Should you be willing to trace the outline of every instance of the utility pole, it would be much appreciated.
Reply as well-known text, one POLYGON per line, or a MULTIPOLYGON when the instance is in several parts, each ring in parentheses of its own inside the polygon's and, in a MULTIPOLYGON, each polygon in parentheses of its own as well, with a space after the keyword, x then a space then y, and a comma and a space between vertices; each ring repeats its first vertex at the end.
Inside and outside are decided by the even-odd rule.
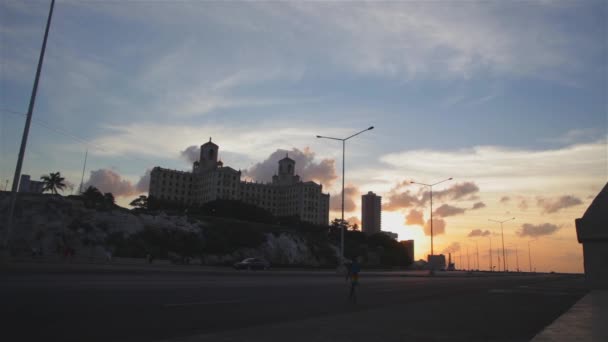
POLYGON ((17 193, 21 174, 21 170, 24 157, 34 108, 40 76, 44 58, 45 52, 52 16, 55 0, 51 0, 50 8, 44 35, 42 47, 40 53, 33 87, 31 95, 24 129, 19 153, 14 175, 12 187, 12 192, 8 216, 7 229, 4 241, 4 248, 8 251, 10 247, 10 236, 12 228, 14 212, 17 198, 17 193))
POLYGON ((79 192, 79 194, 82 194, 83 190, 83 184, 85 171, 88 154, 88 149, 87 147, 85 154, 84 162, 83 167, 82 175, 81 180, 79 192))
POLYGON ((503 223, 516 219, 515 218, 514 216, 513 218, 501 221, 499 221, 490 219, 488 220, 497 223, 499 223, 501 227, 502 246, 503 252, 503 271, 507 271, 506 258, 504 242, 504 238, 503 223))
POLYGON ((480 267, 479 266, 479 255, 478 242, 479 241, 475 240, 476 246, 476 268, 478 271, 480 267))
POLYGON ((467 254, 467 270, 470 270, 470 263, 469 252, 468 245, 466 246, 467 254))
POLYGON ((489 269, 491 273, 493 270, 492 263, 493 265, 492 255, 492 251, 491 236, 488 236, 489 240, 489 269))
POLYGON ((516 262, 516 267, 518 273, 519 271, 518 256, 518 251, 517 246, 515 246, 516 262))
POLYGON ((533 240, 529 240, 528 243, 529 259, 529 270, 531 274, 532 272, 532 268, 531 257, 530 242, 534 241, 533 240))
POLYGON ((433 189, 432 187, 439 184, 453 179, 451 176, 450 178, 437 182, 433 184, 429 184, 418 182, 411 181, 410 183, 413 184, 417 184, 429 187, 430 191, 430 217, 431 239, 431 255, 434 255, 434 244, 433 239, 434 235, 433 228, 433 202, 432 197, 433 193, 433 189))

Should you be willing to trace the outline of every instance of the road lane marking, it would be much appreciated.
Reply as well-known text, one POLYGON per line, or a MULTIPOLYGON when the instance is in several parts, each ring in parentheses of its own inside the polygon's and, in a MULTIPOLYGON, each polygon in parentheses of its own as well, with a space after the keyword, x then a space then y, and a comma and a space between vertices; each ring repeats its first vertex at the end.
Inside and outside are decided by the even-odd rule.
POLYGON ((205 305, 226 304, 228 304, 242 302, 241 300, 223 300, 221 301, 214 301, 194 302, 183 303, 169 304, 165 304, 162 306, 167 307, 177 307, 186 306, 205 305))

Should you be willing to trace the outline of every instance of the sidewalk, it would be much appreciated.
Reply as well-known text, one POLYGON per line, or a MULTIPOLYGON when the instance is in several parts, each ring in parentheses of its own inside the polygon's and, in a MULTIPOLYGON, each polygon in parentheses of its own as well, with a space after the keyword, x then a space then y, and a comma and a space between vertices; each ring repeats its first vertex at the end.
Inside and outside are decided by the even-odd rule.
POLYGON ((550 341, 563 342, 569 341, 592 342, 608 341, 608 290, 596 290, 589 293, 581 299, 569 310, 561 316, 532 339, 531 342, 546 342, 550 341))

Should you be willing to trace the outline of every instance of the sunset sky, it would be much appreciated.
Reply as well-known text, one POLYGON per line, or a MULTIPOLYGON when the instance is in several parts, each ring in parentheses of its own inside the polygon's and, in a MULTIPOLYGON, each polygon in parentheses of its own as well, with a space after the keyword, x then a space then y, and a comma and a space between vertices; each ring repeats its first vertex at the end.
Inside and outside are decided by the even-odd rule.
MULTIPOLYGON (((318 135, 344 137, 372 125, 377 128, 348 141, 346 159, 347 217, 360 217, 360 195, 372 190, 383 197, 382 230, 397 232, 400 240, 415 239, 416 258, 424 258, 430 251, 430 240, 424 229, 430 213, 427 189, 407 181, 431 183, 454 177, 434 188, 435 253, 451 251, 466 264, 467 247, 473 264, 476 242, 479 246, 480 268, 488 269, 488 246, 491 238, 495 266, 500 240, 500 225, 487 220, 517 219, 503 224, 509 269, 516 269, 516 248, 520 268, 528 270, 528 243, 531 239, 532 265, 539 271, 583 272, 582 249, 576 240, 575 223, 608 180, 608 29, 608 4, 604 1, 482 1, 289 3, 285 2, 111 1, 62 1, 56 2, 23 171, 35 178, 59 170, 78 192, 86 148, 89 152, 85 182, 114 193, 123 207, 147 189, 146 172, 155 165, 189 171, 196 148, 213 137, 225 165, 242 170, 247 178, 269 182, 278 160, 287 151, 296 161, 296 171, 306 180, 320 181, 332 197, 331 219, 340 215, 341 143, 314 138, 318 135)), ((0 6, 0 186, 10 188, 50 1, 1 1, 0 6)))

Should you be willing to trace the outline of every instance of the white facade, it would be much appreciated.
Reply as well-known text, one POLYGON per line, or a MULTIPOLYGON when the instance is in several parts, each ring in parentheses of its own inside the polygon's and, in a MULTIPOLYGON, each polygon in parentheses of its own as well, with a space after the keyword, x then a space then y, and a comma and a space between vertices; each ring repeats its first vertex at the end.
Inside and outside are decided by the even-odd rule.
POLYGON ((322 193, 322 186, 311 181, 305 182, 301 181, 299 176, 295 174, 295 161, 287 156, 279 161, 278 173, 274 175, 271 183, 262 183, 241 181, 241 172, 229 167, 223 166, 222 162, 217 160, 219 147, 210 141, 201 146, 200 159, 194 163, 192 172, 179 171, 155 167, 151 173, 149 192, 150 197, 160 200, 181 203, 187 205, 200 205, 218 199, 238 200, 264 208, 276 216, 297 216, 303 221, 324 225, 329 223, 329 194, 322 193))

